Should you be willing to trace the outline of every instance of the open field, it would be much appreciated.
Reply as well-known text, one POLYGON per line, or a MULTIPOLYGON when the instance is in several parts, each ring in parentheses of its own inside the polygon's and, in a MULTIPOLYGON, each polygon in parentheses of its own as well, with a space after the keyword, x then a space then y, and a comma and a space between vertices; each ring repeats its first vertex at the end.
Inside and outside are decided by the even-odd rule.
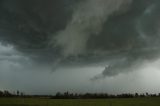
POLYGON ((70 100, 72 99, 67 100, 63 99, 58 100, 52 99, 48 99, 32 98, 4 98, 0 98, 0 106, 160 106, 160 98, 141 98, 125 99, 88 99, 84 100, 80 99, 70 100))

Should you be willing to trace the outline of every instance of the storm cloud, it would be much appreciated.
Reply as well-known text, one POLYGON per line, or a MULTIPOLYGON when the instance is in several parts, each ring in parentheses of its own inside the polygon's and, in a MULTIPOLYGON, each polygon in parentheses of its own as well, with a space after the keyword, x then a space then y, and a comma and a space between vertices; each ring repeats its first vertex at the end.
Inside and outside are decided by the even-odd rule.
MULTIPOLYGON (((144 61, 153 61, 159 58, 160 47, 159 46, 160 38, 160 34, 159 30, 160 26, 160 16, 159 12, 160 8, 160 0, 88 0, 20 0, 0 0, 0 39, 1 45, 11 45, 23 57, 30 58, 32 62, 49 65, 54 70, 56 66, 63 67, 67 66, 68 67, 92 66, 99 65, 105 68, 101 74, 102 75, 95 76, 95 79, 102 77, 119 75, 120 73, 124 73, 136 70, 136 67, 140 67, 144 61)), ((1 60, 9 57, 1 55, 1 60)), ((21 59, 16 61, 22 61, 21 59)))

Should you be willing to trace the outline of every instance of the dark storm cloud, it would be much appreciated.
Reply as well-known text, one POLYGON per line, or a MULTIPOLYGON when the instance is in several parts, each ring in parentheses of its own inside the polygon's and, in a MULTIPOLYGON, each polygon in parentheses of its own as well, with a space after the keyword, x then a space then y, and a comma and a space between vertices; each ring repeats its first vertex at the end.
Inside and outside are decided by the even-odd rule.
POLYGON ((2 42, 13 44, 17 49, 25 53, 29 52, 30 53, 41 54, 46 55, 50 52, 55 51, 53 50, 49 50, 48 41, 49 40, 52 33, 59 30, 64 28, 66 24, 69 19, 71 12, 72 4, 65 0, 22 0, 13 0, 15 1, 9 0, 1 0, 0 7, 0 15, 1 13, 0 20, 0 34, 1 34, 0 38, 2 42))
POLYGON ((99 63, 104 61, 108 61, 107 66, 103 72, 101 76, 112 76, 117 75, 122 72, 127 72, 132 69, 132 67, 139 65, 145 60, 153 60, 158 57, 159 49, 159 43, 160 31, 159 33, 160 23, 159 19, 160 1, 158 0, 90 0, 23 0, 0 0, 0 38, 1 42, 10 44, 15 46, 16 49, 20 51, 26 55, 31 57, 36 60, 43 61, 55 61, 55 65, 69 64, 71 63, 78 64, 77 66, 81 64, 99 63))

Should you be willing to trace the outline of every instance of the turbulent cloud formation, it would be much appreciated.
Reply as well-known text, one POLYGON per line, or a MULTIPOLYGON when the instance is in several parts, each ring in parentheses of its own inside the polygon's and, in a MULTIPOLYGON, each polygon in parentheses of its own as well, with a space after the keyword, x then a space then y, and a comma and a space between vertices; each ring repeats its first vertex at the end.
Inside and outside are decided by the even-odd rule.
POLYGON ((122 6, 125 6, 131 3, 131 0, 88 0, 81 2, 75 10, 73 14, 71 22, 67 25, 65 30, 58 33, 58 34, 55 39, 56 39, 58 45, 60 45, 63 49, 64 55, 77 55, 81 54, 85 51, 87 42, 91 35, 98 35, 102 29, 103 24, 104 24, 110 15, 121 10, 122 6))
POLYGON ((34 61, 39 63, 43 62, 43 64, 52 64, 53 68, 57 66, 63 67, 66 66, 70 67, 77 66, 83 66, 102 65, 107 68, 100 74, 102 75, 95 76, 95 79, 108 76, 114 76, 120 73, 124 73, 129 72, 136 69, 135 67, 141 66, 144 61, 153 61, 159 58, 159 53, 160 49, 159 45, 160 39, 160 34, 159 30, 160 26, 160 16, 159 12, 160 8, 160 0, 91 0, 22 0, 0 0, 0 42, 5 45, 8 44, 13 46, 20 53, 26 57, 28 57, 34 61))

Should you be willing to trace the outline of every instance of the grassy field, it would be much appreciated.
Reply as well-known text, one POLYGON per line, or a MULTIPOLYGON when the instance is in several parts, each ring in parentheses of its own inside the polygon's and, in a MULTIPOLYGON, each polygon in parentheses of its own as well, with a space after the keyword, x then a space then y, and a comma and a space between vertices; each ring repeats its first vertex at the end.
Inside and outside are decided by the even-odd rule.
POLYGON ((0 106, 160 106, 160 98, 142 98, 126 99, 94 99, 96 100, 92 99, 82 100, 81 99, 71 100, 66 100, 60 99, 62 100, 48 99, 31 98, 0 98, 0 106))

